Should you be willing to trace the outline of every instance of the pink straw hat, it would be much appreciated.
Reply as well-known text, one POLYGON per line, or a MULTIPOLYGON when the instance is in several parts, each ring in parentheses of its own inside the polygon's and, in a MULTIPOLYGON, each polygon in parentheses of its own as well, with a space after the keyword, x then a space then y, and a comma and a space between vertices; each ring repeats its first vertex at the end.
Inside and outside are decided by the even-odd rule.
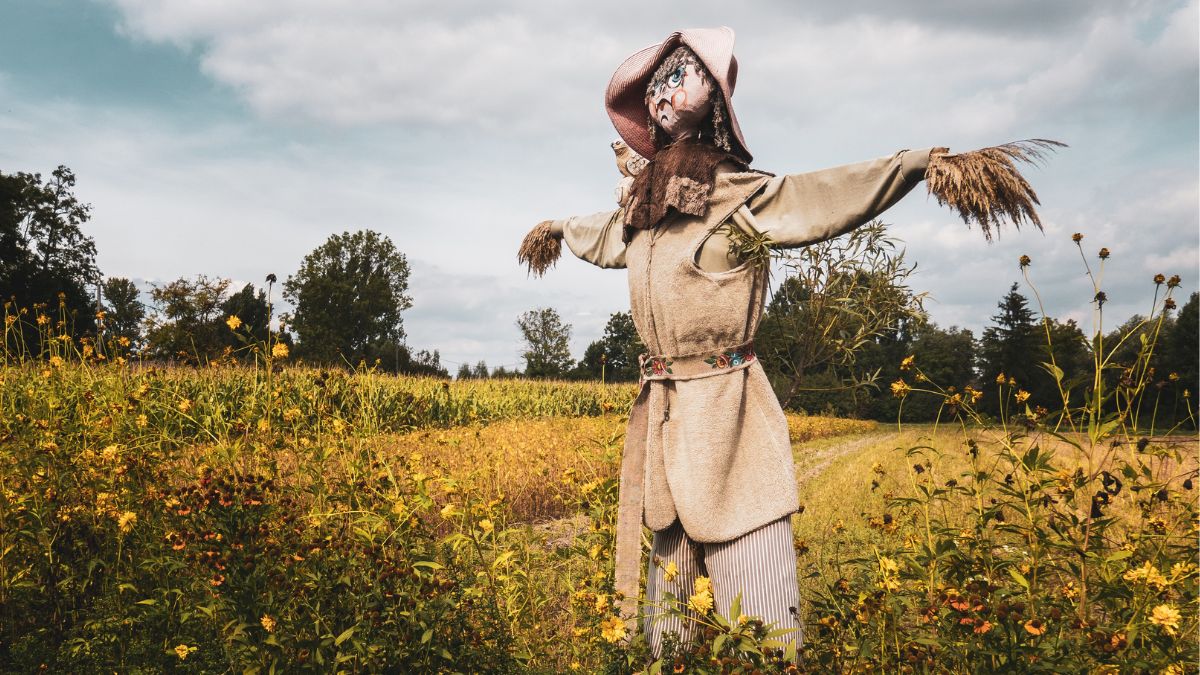
POLYGON ((752 160, 731 104, 731 97, 736 84, 738 65, 733 53, 734 31, 727 27, 682 30, 672 33, 662 43, 645 48, 628 57, 618 68, 610 81, 605 98, 606 109, 618 133, 628 146, 647 159, 653 158, 656 150, 648 128, 649 113, 645 100, 646 87, 655 70, 664 58, 682 44, 692 50, 714 78, 723 97, 729 121, 733 153, 743 158, 747 163, 752 160))

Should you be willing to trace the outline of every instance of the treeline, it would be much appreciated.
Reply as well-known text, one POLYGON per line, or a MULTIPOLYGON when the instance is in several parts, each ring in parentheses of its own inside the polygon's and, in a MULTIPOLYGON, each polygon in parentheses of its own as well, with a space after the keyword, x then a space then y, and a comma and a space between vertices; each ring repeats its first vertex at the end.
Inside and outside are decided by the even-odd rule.
MULTIPOLYGON (((1080 405, 1101 353, 1100 377, 1119 385, 1150 344, 1149 375, 1153 393, 1142 401, 1175 418, 1193 407, 1200 382, 1196 293, 1178 308, 1170 294, 1181 280, 1155 276, 1156 317, 1135 316, 1103 335, 1088 335, 1072 321, 1038 317, 1016 284, 1001 298, 990 325, 978 336, 960 327, 942 328, 929 321, 920 295, 906 285, 912 269, 882 223, 872 223, 840 238, 781 255, 787 272, 772 294, 754 345, 782 403, 791 410, 880 420, 936 418, 947 396, 894 397, 895 392, 939 386, 946 392, 983 391, 978 404, 984 412, 998 413, 997 383, 1016 388, 1031 409, 1080 405), (1073 392, 1065 403, 1060 393, 1065 387, 1073 392)), ((259 285, 200 275, 151 285, 148 305, 131 279, 102 276, 95 262, 96 246, 82 230, 91 209, 73 196, 74 174, 61 165, 51 176, 0 173, 0 297, 5 298, 4 352, 49 356, 33 347, 50 337, 79 336, 92 355, 194 365, 251 360, 267 354, 323 366, 372 367, 383 371, 449 377, 438 350, 413 350, 406 344, 402 313, 410 307, 408 261, 387 237, 369 230, 336 234, 307 255, 281 284, 272 273, 259 285), (275 312, 278 296, 289 302, 290 312, 275 312)), ((638 355, 645 351, 628 311, 611 315, 602 333, 576 361, 570 351, 571 328, 553 308, 536 308, 516 319, 524 344, 520 354, 524 368, 489 368, 484 361, 458 367, 459 379, 522 377, 633 382, 639 379, 638 355)), ((1098 311, 1106 298, 1099 291, 1094 302, 1098 311)))
MULTIPOLYGON (((966 329, 954 327, 945 329, 927 321, 910 321, 860 347, 855 369, 859 378, 870 377, 869 385, 845 388, 844 383, 852 374, 845 368, 832 368, 809 376, 809 387, 789 402, 789 408, 817 413, 882 420, 928 421, 936 418, 945 399, 941 396, 916 394, 898 398, 892 384, 900 382, 913 389, 930 389, 933 383, 953 394, 971 388, 984 393, 976 407, 992 415, 999 413, 999 377, 1006 387, 1015 387, 1030 409, 1061 410, 1064 405, 1059 384, 1070 390, 1069 406, 1081 406, 1096 373, 1095 354, 1099 351, 1109 358, 1100 373, 1111 389, 1129 376, 1143 346, 1142 337, 1156 344, 1150 359, 1151 393, 1143 397, 1142 406, 1157 406, 1160 421, 1180 420, 1200 388, 1200 356, 1197 293, 1193 293, 1174 316, 1164 316, 1161 323, 1136 315, 1099 337, 1089 337, 1075 321, 1037 317, 1015 283, 998 303, 998 311, 979 337, 966 329), (1053 366, 1062 370, 1061 378, 1054 378, 1053 366), (912 366, 904 366, 910 356, 912 366), (915 376, 917 366, 923 376, 915 376)), ((776 384, 787 379, 775 363, 764 359, 764 366, 776 384)))
POLYGON ((408 261, 387 237, 369 230, 334 235, 303 258, 299 268, 278 287, 275 274, 267 274, 261 287, 250 283, 235 289, 231 280, 200 275, 151 285, 148 305, 131 279, 103 276, 96 264, 96 244, 81 228, 91 217, 91 207, 74 198, 75 175, 62 165, 47 179, 36 173, 0 174, 0 298, 5 299, 5 357, 45 356, 47 339, 66 335, 80 338, 86 353, 101 358, 130 358, 193 365, 254 359, 262 356, 264 345, 276 358, 298 358, 317 365, 370 366, 384 371, 449 377, 437 351, 413 350, 406 344, 401 313, 410 307, 408 261), (294 309, 279 315, 272 306, 278 292, 294 309))

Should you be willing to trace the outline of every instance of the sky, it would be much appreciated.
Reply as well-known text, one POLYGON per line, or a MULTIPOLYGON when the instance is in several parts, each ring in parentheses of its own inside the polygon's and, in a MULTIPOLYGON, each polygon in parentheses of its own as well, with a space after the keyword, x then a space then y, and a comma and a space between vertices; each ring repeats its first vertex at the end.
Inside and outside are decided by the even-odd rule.
POLYGON ((1025 138, 1050 138, 1070 145, 1027 174, 1041 199, 1044 230, 1007 228, 990 244, 918 188, 882 217, 917 267, 911 286, 931 296, 926 306, 935 323, 982 330, 1011 284, 1022 280, 1016 260, 1024 253, 1048 315, 1093 327, 1093 290, 1071 236, 1077 231, 1094 269, 1100 246, 1113 251, 1104 268, 1106 328, 1151 307, 1154 274, 1181 275, 1180 302, 1196 289, 1200 270, 1200 17, 1196 0, 814 1, 552 3, 505 0, 430 3, 387 0, 0 0, 0 171, 49 172, 62 163, 77 173, 77 196, 94 207, 85 231, 96 240, 100 271, 150 284, 200 274, 259 284, 269 272, 284 278, 330 235, 369 227, 390 237, 410 261, 413 306, 403 317, 411 347, 438 351, 451 372, 462 362, 521 368, 517 315, 537 307, 554 307, 572 327, 574 357, 600 335, 610 314, 629 309, 625 272, 595 268, 567 254, 543 279, 530 279, 514 258, 524 233, 541 220, 613 209, 617 173, 609 145, 617 137, 602 107, 606 83, 623 58, 681 28, 727 25, 736 30, 740 70, 733 104, 757 168, 779 174, 804 172, 935 145, 962 151, 1025 138))

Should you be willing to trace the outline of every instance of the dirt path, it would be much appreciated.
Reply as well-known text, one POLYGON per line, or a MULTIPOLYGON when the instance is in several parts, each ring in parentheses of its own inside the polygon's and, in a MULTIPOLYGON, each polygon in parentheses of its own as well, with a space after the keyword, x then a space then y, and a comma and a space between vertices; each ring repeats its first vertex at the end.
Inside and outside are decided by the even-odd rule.
POLYGON ((883 430, 855 436, 846 436, 806 443, 796 444, 796 448, 804 448, 797 465, 797 482, 801 488, 809 481, 820 476, 835 460, 858 451, 868 446, 877 444, 897 434, 894 430, 883 430))

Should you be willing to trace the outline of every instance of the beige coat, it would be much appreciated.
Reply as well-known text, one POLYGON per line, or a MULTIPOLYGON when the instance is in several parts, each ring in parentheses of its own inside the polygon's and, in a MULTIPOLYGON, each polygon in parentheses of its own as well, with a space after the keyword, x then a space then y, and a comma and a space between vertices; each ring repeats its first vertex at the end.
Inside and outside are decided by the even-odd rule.
POLYGON ((815 172, 777 177, 755 172, 719 172, 705 217, 679 217, 653 230, 637 230, 628 246, 622 241, 623 209, 557 222, 572 253, 603 268, 628 268, 631 312, 638 333, 654 358, 646 362, 642 389, 631 412, 622 466, 617 555, 617 590, 636 599, 641 518, 652 530, 666 529, 677 517, 690 537, 701 542, 726 542, 797 510, 798 496, 786 418, 750 346, 763 311, 767 271, 746 264, 721 272, 705 272, 697 263, 713 230, 730 220, 768 235, 777 247, 798 247, 836 237, 874 218, 910 191, 924 176, 930 150, 900 152, 888 157, 815 172))

